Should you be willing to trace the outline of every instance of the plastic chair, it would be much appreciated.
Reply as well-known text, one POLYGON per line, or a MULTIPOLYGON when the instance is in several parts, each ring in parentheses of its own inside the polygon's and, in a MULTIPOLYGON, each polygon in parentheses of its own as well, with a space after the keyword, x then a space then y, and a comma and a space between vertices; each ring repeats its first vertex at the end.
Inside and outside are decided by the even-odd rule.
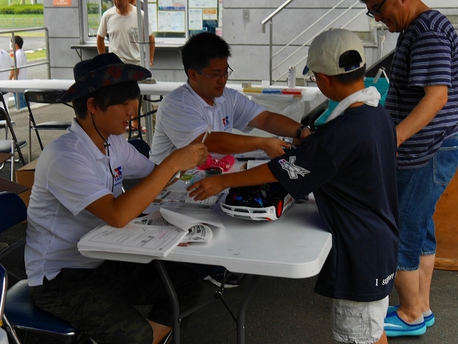
MULTIPOLYGON (((4 109, 8 114, 8 107, 7 103, 5 99, 5 95, 9 94, 8 93, 2 92, 0 92, 0 100, 1 102, 0 107, 4 109)), ((0 120, 0 129, 5 129, 5 140, 8 139, 8 133, 9 129, 7 124, 5 120, 0 120)), ((11 124, 13 125, 16 123, 12 120, 11 119, 11 124)))
POLYGON ((136 148, 138 152, 139 152, 145 156, 147 158, 149 158, 151 149, 148 143, 147 142, 140 139, 132 139, 127 141, 136 148))
MULTIPOLYGON (((68 323, 42 310, 38 307, 34 305, 30 297, 28 284, 26 278, 18 282, 9 288, 6 294, 5 310, 3 315, 4 325, 8 333, 15 343, 20 343, 15 330, 19 329, 25 331, 24 344, 27 338, 28 331, 32 331, 61 336, 72 340, 72 343, 84 342, 88 337, 78 331, 68 323)), ((8 192, 0 192, 0 233, 26 220, 27 216, 27 212, 26 205, 18 195, 8 192)), ((10 249, 18 249, 19 246, 23 257, 23 245, 12 245, 0 251, 0 262, 6 267, 13 264, 7 257, 10 249)))
MULTIPOLYGON (((25 166, 25 160, 21 149, 25 147, 27 143, 25 140, 18 140, 13 128, 13 126, 9 115, 4 108, 0 108, 0 121, 4 121, 5 125, 5 130, 7 130, 11 133, 12 137, 11 139, 0 140, 0 153, 11 155, 9 159, 11 163, 10 178, 13 182, 15 176, 14 173, 15 161, 14 156, 16 151, 19 155, 19 159, 25 166)), ((5 160, 0 163, 0 169, 3 168, 5 160)))
POLYGON ((70 125, 71 127, 71 122, 67 121, 49 121, 37 123, 34 117, 30 103, 55 104, 63 104, 67 106, 73 108, 70 104, 57 102, 57 98, 62 94, 63 90, 25 90, 24 95, 27 103, 29 122, 29 130, 28 134, 29 144, 29 163, 32 159, 32 148, 31 133, 33 129, 36 134, 41 150, 43 150, 43 144, 41 138, 39 134, 39 130, 66 130, 70 125))
POLYGON ((0 264, 0 307, 0 322, 1 326, 0 331, 0 344, 9 344, 9 339, 10 337, 15 344, 20 344, 19 339, 15 331, 11 326, 9 322, 4 315, 4 311, 6 300, 8 284, 8 275, 5 268, 0 264), (2 328, 5 327, 6 331, 2 328))

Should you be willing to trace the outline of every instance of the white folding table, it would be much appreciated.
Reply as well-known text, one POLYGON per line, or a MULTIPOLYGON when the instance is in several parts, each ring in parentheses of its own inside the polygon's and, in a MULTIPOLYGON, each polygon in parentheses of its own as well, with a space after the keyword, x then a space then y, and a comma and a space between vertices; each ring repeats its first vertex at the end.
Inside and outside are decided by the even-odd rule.
POLYGON ((225 228, 218 228, 214 230, 212 241, 205 243, 194 243, 186 247, 176 247, 165 258, 157 259, 151 256, 88 251, 80 252, 84 255, 95 258, 131 261, 142 263, 146 263, 154 260, 169 291, 174 309, 173 315, 174 343, 178 344, 180 340, 180 319, 203 306, 199 305, 184 314, 180 314, 177 297, 166 272, 160 260, 223 266, 232 272, 241 273, 252 275, 244 295, 239 305, 236 318, 237 326, 237 343, 245 343, 245 313, 249 301, 261 276, 269 276, 299 279, 311 277, 317 275, 321 269, 327 257, 332 245, 331 234, 324 230, 324 225, 318 212, 314 199, 295 204, 292 208, 287 210, 280 219, 270 222, 257 222, 233 218, 223 213, 218 204, 211 210, 199 209, 195 211, 215 211, 219 213, 225 228))

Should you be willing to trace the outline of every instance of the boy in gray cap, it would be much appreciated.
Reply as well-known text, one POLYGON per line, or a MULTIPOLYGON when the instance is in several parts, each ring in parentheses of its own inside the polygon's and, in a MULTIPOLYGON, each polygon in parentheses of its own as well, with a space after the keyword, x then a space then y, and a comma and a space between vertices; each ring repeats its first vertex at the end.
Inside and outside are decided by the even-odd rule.
POLYGON ((331 327, 334 340, 343 343, 387 343, 384 326, 389 294, 392 289, 396 268, 399 235, 397 227, 398 209, 396 186, 396 136, 393 122, 379 102, 380 95, 374 87, 364 88, 365 60, 362 43, 354 33, 346 30, 335 29, 324 32, 316 37, 309 48, 308 68, 315 76, 318 87, 329 98, 339 103, 326 122, 303 140, 300 146, 265 164, 246 171, 206 178, 189 187, 191 197, 200 200, 215 194, 226 188, 279 182, 297 201, 312 192, 327 229, 333 236, 333 247, 320 273, 315 288, 316 293, 332 298, 331 327))
MULTIPOLYGON (((140 91, 137 81, 151 76, 150 72, 142 67, 124 63, 113 53, 99 55, 92 59, 80 62, 74 68, 75 83, 60 97, 60 101, 73 101, 76 117, 68 131, 45 147, 38 161, 28 211, 28 225, 26 235, 25 260, 31 295, 37 306, 66 321, 99 343, 136 343, 153 344, 160 343, 171 331, 172 316, 171 303, 154 263, 139 264, 88 258, 80 254, 77 248, 78 240, 93 228, 106 223, 121 228, 145 210, 178 171, 189 169, 205 162, 208 152, 203 144, 193 144, 176 151, 160 164, 156 166, 126 141, 122 134, 127 123, 136 111, 140 91), (144 178, 139 184, 123 193, 122 182, 124 178, 144 178), (131 305, 154 305, 146 317, 131 305)), ((202 288, 201 277, 197 270, 187 265, 164 262, 179 299, 181 310, 188 309, 198 302, 202 288)))

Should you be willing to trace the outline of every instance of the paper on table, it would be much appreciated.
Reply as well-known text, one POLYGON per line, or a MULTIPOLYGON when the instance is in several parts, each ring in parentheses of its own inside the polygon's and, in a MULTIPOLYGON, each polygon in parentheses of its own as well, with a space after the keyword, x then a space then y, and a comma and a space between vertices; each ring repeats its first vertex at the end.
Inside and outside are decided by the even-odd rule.
POLYGON ((219 215, 212 212, 202 211, 200 214, 190 209, 186 210, 182 209, 178 212, 167 209, 161 209, 151 214, 140 218, 135 219, 122 228, 118 228, 108 225, 103 225, 94 229, 82 237, 77 245, 80 252, 86 252, 89 257, 91 252, 103 252, 160 257, 165 257, 175 247, 181 242, 191 242, 193 241, 204 242, 211 240, 213 233, 210 226, 219 227, 224 228, 219 215))
POLYGON ((222 197, 223 193, 212 196, 205 200, 201 201, 197 201, 190 197, 188 191, 162 190, 158 195, 154 201, 144 210, 144 213, 152 213, 160 208, 164 207, 176 209, 181 208, 191 208, 195 210, 196 208, 203 209, 209 209, 213 207, 218 201, 222 197))
POLYGON ((271 160, 248 160, 247 163, 247 169, 250 169, 255 167, 266 163, 270 161, 271 160))
POLYGON ((78 243, 78 249, 81 251, 94 251, 113 252, 149 255, 150 256, 164 257, 176 246, 181 242, 188 232, 174 226, 166 225, 150 225, 146 223, 141 224, 132 221, 123 228, 118 228, 108 225, 103 225, 94 229, 82 237, 78 243))
POLYGON ((256 151, 252 151, 243 153, 234 154, 234 157, 239 160, 254 160, 252 159, 261 160, 268 160, 270 159, 268 155, 262 150, 254 150, 256 151))
POLYGON ((165 220, 177 227, 189 232, 182 241, 185 242, 206 242, 211 240, 213 233, 210 227, 215 227, 224 228, 219 215, 213 212, 197 212, 181 208, 179 212, 164 208, 160 208, 160 212, 165 220))
POLYGON ((135 219, 134 224, 154 226, 175 226, 187 232, 186 236, 182 240, 182 242, 207 242, 211 240, 213 236, 212 230, 208 225, 196 220, 195 218, 184 215, 165 209, 160 209, 154 213, 135 219))

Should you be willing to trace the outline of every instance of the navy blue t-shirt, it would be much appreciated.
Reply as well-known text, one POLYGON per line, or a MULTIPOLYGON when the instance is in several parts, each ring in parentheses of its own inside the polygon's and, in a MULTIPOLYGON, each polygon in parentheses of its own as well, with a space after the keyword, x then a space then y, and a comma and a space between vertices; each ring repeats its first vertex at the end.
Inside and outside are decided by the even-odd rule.
POLYGON ((358 301, 373 301, 381 299, 390 293, 393 285, 397 261, 399 236, 397 227, 398 221, 398 211, 396 177, 396 137, 394 124, 392 119, 381 105, 376 108, 365 105, 347 109, 342 115, 320 127, 316 132, 306 138, 299 148, 269 162, 268 166, 277 179, 295 199, 299 199, 313 191, 320 214, 324 221, 327 229, 332 235, 332 249, 319 275, 315 289, 317 293, 328 297, 358 301))
POLYGON ((402 143, 398 149, 398 169, 418 168, 425 165, 436 154, 444 139, 456 134, 458 130, 458 36, 456 30, 447 17, 435 10, 429 10, 422 13, 410 23, 404 32, 400 34, 390 70, 390 86, 386 100, 385 107, 394 120, 395 124, 402 122, 412 111, 425 95, 424 86, 444 85, 448 87, 447 103, 425 127, 402 143))

